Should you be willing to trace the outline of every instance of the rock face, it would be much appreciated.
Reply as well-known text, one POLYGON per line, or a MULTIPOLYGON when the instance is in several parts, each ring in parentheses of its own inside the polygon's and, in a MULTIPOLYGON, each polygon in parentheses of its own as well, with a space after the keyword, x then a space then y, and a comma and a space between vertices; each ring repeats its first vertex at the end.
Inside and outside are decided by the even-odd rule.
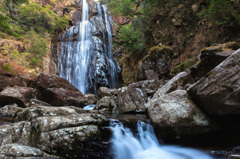
POLYGON ((149 50, 148 55, 143 58, 138 64, 137 80, 139 81, 144 80, 157 79, 168 78, 171 70, 171 57, 173 54, 170 48, 165 46, 164 47, 160 47, 156 46, 149 50))
POLYGON ((191 86, 188 90, 189 93, 196 103, 197 103, 208 113, 212 115, 219 115, 236 114, 240 113, 240 76, 240 50, 238 50, 211 71, 203 78, 198 81, 191 86))
POLYGON ((0 146, 7 146, 7 144, 22 144, 36 148, 51 154, 55 154, 67 157, 68 158, 80 158, 86 155, 90 158, 102 158, 101 153, 102 149, 99 145, 101 136, 100 131, 98 127, 106 122, 106 117, 96 111, 86 111, 82 109, 73 107, 62 107, 58 108, 54 107, 49 107, 41 106, 43 107, 26 108, 25 110, 16 113, 14 119, 13 119, 15 123, 8 125, 4 125, 0 127, 0 146), (100 153, 98 155, 96 151, 100 153))
MULTIPOLYGON (((21 87, 15 86, 13 87, 8 87, 3 90, 0 94, 3 98, 5 96, 6 98, 10 97, 11 98, 15 98, 15 100, 19 100, 18 104, 19 103, 21 103, 21 101, 24 105, 21 107, 28 107, 30 100, 36 97, 36 90, 32 88, 28 87, 21 87)), ((11 102, 11 99, 10 101, 9 99, 7 104, 10 104, 14 104, 12 103, 11 102)), ((15 101, 12 101, 13 102, 15 101)))
POLYGON ((210 126, 210 122, 205 116, 195 105, 189 98, 187 92, 183 90, 177 90, 175 91, 150 101, 149 104, 148 111, 148 115, 152 123, 156 126, 162 128, 168 128, 173 129, 176 133, 178 135, 194 134, 203 133, 208 131, 211 130, 209 126, 210 126))
POLYGON ((232 54, 235 50, 232 49, 236 49, 234 47, 234 43, 229 43, 225 44, 221 44, 214 46, 210 46, 212 47, 205 48, 201 51, 200 62, 194 66, 190 69, 190 74, 195 81, 199 80, 202 77, 210 71, 224 60, 232 54))
POLYGON ((16 86, 20 86, 24 87, 25 85, 25 83, 21 80, 15 77, 12 77, 14 76, 9 73, 1 70, 0 71, 0 91, 1 91, 5 88, 9 86, 9 87, 16 86))

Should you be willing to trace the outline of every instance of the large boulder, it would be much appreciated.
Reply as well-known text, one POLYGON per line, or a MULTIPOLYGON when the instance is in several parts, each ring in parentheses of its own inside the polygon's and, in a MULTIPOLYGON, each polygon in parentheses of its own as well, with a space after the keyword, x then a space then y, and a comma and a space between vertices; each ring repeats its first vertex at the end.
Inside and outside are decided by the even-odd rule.
POLYGON ((16 86, 12 87, 8 87, 3 90, 0 94, 0 99, 4 99, 4 96, 6 100, 1 100, 0 102, 0 106, 3 106, 7 104, 12 104, 17 103, 15 104, 22 103, 23 103, 23 105, 21 104, 18 106, 24 107, 28 107, 30 100, 36 98, 36 90, 32 88, 28 87, 23 87, 16 86), (10 100, 14 98, 16 100, 10 100), (14 102, 18 100, 20 102, 14 102))
POLYGON ((240 114, 240 70, 240 49, 239 49, 216 67, 205 76, 201 79, 188 88, 188 92, 197 104, 201 106, 208 114, 215 115, 239 114, 240 114))
MULTIPOLYGON (((177 89, 184 89, 184 88, 186 85, 194 82, 191 78, 189 74, 186 72, 181 72, 178 74, 170 80, 156 91, 156 92, 150 100, 151 101, 155 99, 163 96, 166 95, 166 94, 176 90, 177 89)), ((149 107, 149 101, 146 106, 147 107, 149 107)))
POLYGON ((200 56, 200 61, 192 67, 190 69, 190 74, 195 81, 199 80, 201 78, 215 67, 228 57, 236 50, 233 49, 237 49, 235 45, 237 45, 236 43, 232 42, 233 43, 220 44, 202 49, 200 56))
POLYGON ((96 105, 94 109, 99 110, 101 110, 101 112, 107 113, 111 114, 112 113, 116 114, 114 113, 119 113, 119 110, 116 104, 116 102, 114 96, 106 96, 102 98, 101 98, 96 105))
POLYGON ((80 108, 72 107, 52 107, 40 106, 38 107, 26 108, 25 110, 17 112, 14 117, 12 121, 16 122, 9 125, 4 125, 0 127, 0 144, 1 146, 14 143, 18 144, 22 144, 40 149, 41 150, 50 154, 55 154, 69 158, 81 158, 86 155, 90 158, 102 158, 103 150, 100 139, 101 137, 101 133, 99 127, 107 122, 107 120, 105 116, 97 111, 86 111, 80 108))
POLYGON ((65 79, 58 76, 55 76, 47 74, 41 74, 37 77, 36 86, 36 87, 38 91, 37 98, 42 101, 46 102, 54 106, 71 106, 69 105, 76 106, 84 106, 87 101, 87 100, 82 93, 65 79))
POLYGON ((150 101, 148 105, 149 105, 147 111, 148 111, 148 115, 152 123, 158 128, 171 129, 175 131, 177 135, 181 135, 194 134, 204 133, 210 130, 210 122, 206 117, 195 105, 189 98, 188 93, 184 90, 177 90, 175 91, 150 101))
POLYGON ((26 84, 20 79, 15 77, 11 74, 7 72, 0 70, 0 91, 1 91, 5 88, 7 87, 20 86, 24 87, 26 84))
POLYGON ((165 46, 161 47, 155 46, 150 49, 147 56, 144 57, 138 64, 137 79, 138 81, 145 80, 157 79, 168 78, 170 74, 171 70, 171 58, 173 54, 172 50, 168 47, 165 46))
POLYGON ((118 89, 117 91, 117 89, 112 89, 105 87, 100 87, 97 92, 97 95, 101 98, 105 97, 106 96, 112 96, 116 94, 117 94, 118 89))

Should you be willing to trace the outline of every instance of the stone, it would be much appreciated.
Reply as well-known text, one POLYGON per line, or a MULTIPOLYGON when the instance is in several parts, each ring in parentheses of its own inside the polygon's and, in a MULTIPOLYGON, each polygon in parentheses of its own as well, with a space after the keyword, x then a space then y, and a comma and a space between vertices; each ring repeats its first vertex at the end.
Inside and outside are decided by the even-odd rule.
POLYGON ((106 96, 111 96, 117 94, 117 89, 112 89, 105 87, 100 87, 97 92, 97 95, 101 98, 105 97, 106 96))
POLYGON ((19 75, 18 73, 18 78, 25 82, 28 88, 29 87, 35 87, 35 85, 36 77, 38 76, 30 74, 26 74, 20 73, 19 75))
POLYGON ((71 84, 65 79, 55 75, 51 75, 43 73, 42 73, 37 77, 36 86, 37 88, 40 92, 45 90, 49 88, 61 88, 72 91, 81 92, 78 89, 71 84))
POLYGON ((11 105, 7 105, 3 107, 0 108, 0 116, 3 117, 10 117, 14 116, 15 113, 19 111, 23 111, 23 108, 19 107, 15 104, 11 105))
POLYGON ((31 99, 29 103, 29 107, 33 107, 44 106, 51 106, 51 105, 45 102, 35 99, 31 99))
POLYGON ((0 71, 0 90, 1 92, 4 88, 8 87, 19 86, 24 87, 26 84, 21 80, 15 77, 11 74, 5 71, 1 70, 0 71))
POLYGON ((228 48, 230 44, 229 43, 227 44, 220 44, 206 48, 202 49, 200 56, 200 61, 192 67, 190 69, 190 74, 195 81, 199 80, 201 78, 205 75, 215 67, 232 54, 235 50, 228 48))
POLYGON ((100 100, 99 97, 93 94, 84 94, 84 98, 85 98, 87 104, 95 104, 100 100))
MULTIPOLYGON (((19 106, 26 107, 28 106, 31 99, 36 98, 36 90, 32 88, 28 87, 23 87, 15 86, 13 87, 8 87, 3 90, 0 94, 0 96, 5 97, 11 97, 17 99, 15 100, 23 101, 21 102, 25 105, 21 105, 19 106)), ((14 102, 15 101, 8 100, 8 103, 7 104, 13 104, 14 102)), ((0 105, 3 105, 1 100, 0 105)), ((6 104, 5 102, 3 103, 6 104)), ((20 102, 16 103, 17 104, 20 102)))
POLYGON ((213 115, 223 115, 236 114, 240 114, 240 70, 240 49, 239 49, 212 70, 206 75, 188 88, 188 92, 196 103, 207 113, 213 115))
POLYGON ((161 47, 155 46, 150 49, 147 56, 146 56, 138 63, 137 80, 139 81, 153 78, 156 79, 169 78, 169 77, 171 70, 171 57, 173 54, 172 50, 169 47, 165 46, 161 47))
POLYGON ((210 123, 210 122, 206 117, 195 105, 189 98, 189 96, 185 90, 177 90, 175 91, 167 94, 153 100, 149 101, 147 112, 149 117, 151 121, 156 127, 161 128, 171 129, 175 131, 177 135, 190 135, 203 133, 207 132, 211 130, 210 123))
POLYGON ((41 158, 49 156, 41 150, 33 147, 21 145, 19 144, 7 144, 0 147, 0 158, 8 159, 12 159, 16 158, 20 159, 21 158, 41 158))
POLYGON ((87 104, 87 100, 82 93, 65 79, 58 76, 45 74, 40 74, 37 79, 36 85, 38 90, 37 99, 48 103, 52 105, 53 106, 77 106, 82 107, 87 104))
POLYGON ((13 123, 8 125, 4 125, 0 127, 0 145, 3 146, 9 144, 25 144, 23 145, 34 147, 50 154, 54 154, 59 155, 63 157, 74 158, 81 158, 85 155, 87 155, 91 158, 101 158, 102 150, 101 146, 99 146, 101 143, 101 133, 99 127, 107 123, 107 117, 95 110, 89 111, 84 110, 80 108, 72 107, 59 107, 39 106, 37 107, 31 107, 27 108, 20 112, 16 113, 13 119, 13 123), (90 153, 95 151, 95 154, 90 153))
POLYGON ((111 115, 111 113, 115 114, 119 113, 119 110, 116 104, 115 100, 113 96, 106 96, 102 98, 101 98, 96 105, 94 109, 99 110, 102 112, 106 113, 110 113, 111 115))
MULTIPOLYGON (((184 87, 187 84, 195 82, 191 79, 191 78, 187 72, 181 72, 178 74, 170 80, 156 91, 156 92, 150 100, 150 101, 163 96, 171 92, 177 90, 175 89, 181 88, 180 86, 184 87)), ((150 102, 149 101, 146 105, 146 107, 149 107, 150 102)))

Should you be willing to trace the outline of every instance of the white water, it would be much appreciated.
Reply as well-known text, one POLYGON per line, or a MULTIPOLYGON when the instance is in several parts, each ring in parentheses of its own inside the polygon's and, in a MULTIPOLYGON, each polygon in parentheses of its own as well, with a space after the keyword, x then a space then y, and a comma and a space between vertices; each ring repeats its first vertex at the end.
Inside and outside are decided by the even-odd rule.
POLYGON ((117 120, 111 120, 110 125, 113 133, 112 142, 112 150, 111 150, 113 153, 114 159, 211 159, 213 158, 201 151, 189 148, 185 148, 176 146, 168 146, 160 145, 154 133, 152 126, 143 122, 138 122, 137 125, 137 135, 134 135, 132 131, 128 128, 125 128, 121 122, 117 120))
POLYGON ((98 35, 93 35, 92 31, 93 27, 92 23, 89 19, 89 13, 90 7, 87 0, 81 0, 82 8, 82 15, 81 20, 77 19, 76 25, 68 29, 62 36, 62 40, 60 43, 60 47, 58 50, 58 71, 60 76, 68 80, 72 84, 80 90, 83 94, 90 93, 96 93, 97 87, 102 86, 113 88, 117 88, 117 64, 114 60, 112 54, 112 39, 113 21, 107 10, 107 7, 96 2, 96 8, 98 20, 96 23, 99 25, 97 29, 101 30, 103 39, 99 39, 98 35))

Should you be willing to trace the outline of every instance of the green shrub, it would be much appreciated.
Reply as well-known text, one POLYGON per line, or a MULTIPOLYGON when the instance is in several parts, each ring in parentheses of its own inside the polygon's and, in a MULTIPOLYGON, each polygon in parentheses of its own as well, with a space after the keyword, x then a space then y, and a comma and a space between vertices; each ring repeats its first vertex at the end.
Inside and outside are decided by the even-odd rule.
POLYGON ((12 70, 10 66, 10 63, 9 63, 5 65, 3 65, 3 70, 7 71, 8 72, 12 72, 12 70))
POLYGON ((33 56, 30 60, 30 66, 34 67, 38 67, 37 66, 39 63, 39 61, 34 57, 33 56))
POLYGON ((204 10, 204 12, 203 12, 206 18, 210 19, 213 23, 213 25, 217 26, 230 27, 238 28, 240 25, 240 5, 239 1, 235 0, 229 1, 231 0, 211 0, 210 3, 210 5, 208 9, 204 10))

